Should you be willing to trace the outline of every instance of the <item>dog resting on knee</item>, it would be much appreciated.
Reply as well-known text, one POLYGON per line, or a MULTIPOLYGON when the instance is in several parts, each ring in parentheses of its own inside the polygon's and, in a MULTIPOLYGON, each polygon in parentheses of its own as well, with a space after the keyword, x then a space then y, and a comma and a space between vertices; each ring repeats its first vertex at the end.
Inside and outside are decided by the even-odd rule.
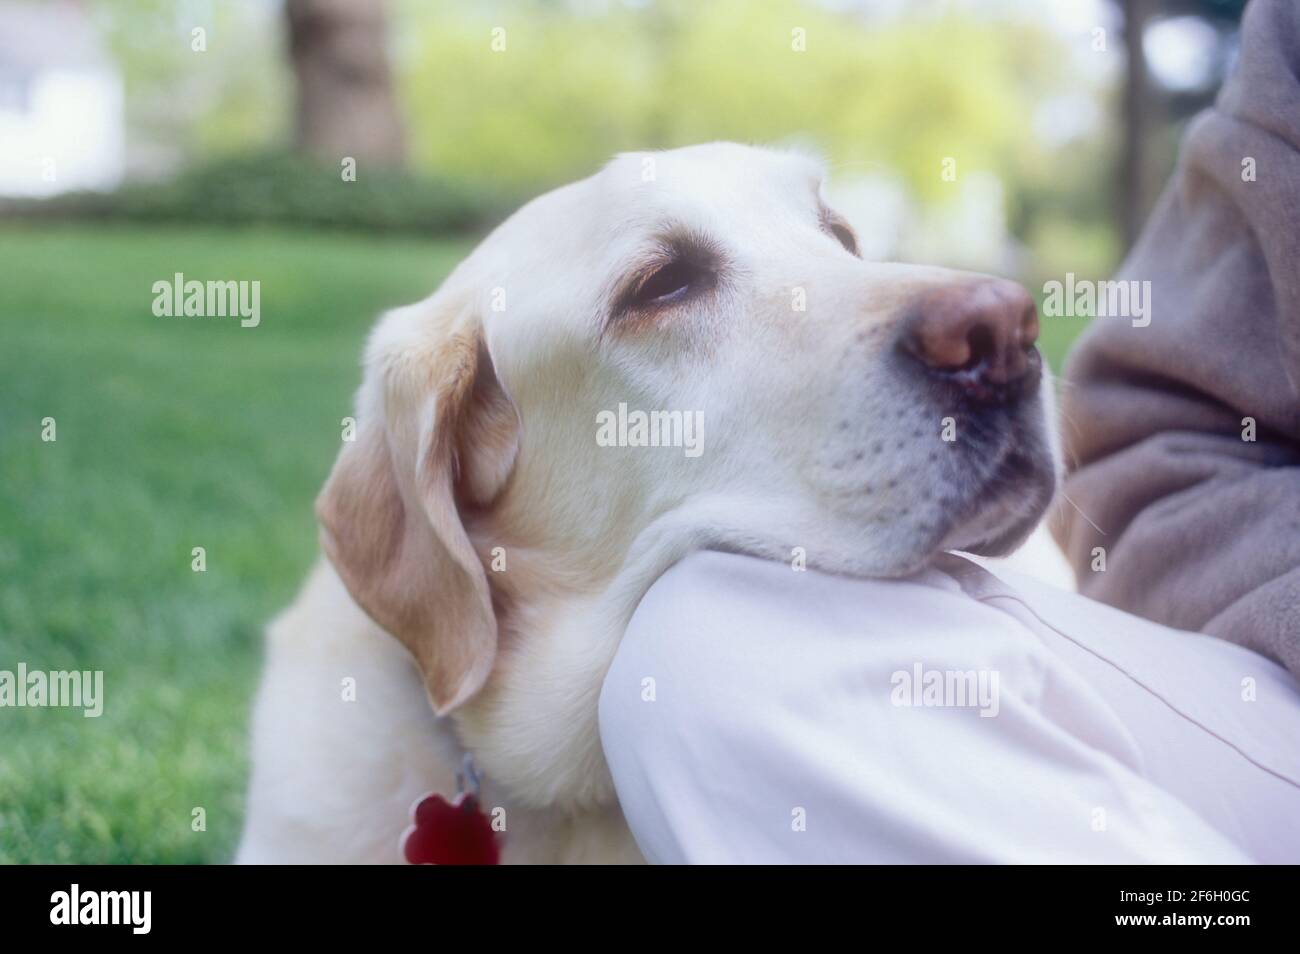
POLYGON ((965 272, 861 260, 851 228, 821 198, 821 167, 803 155, 718 143, 647 155, 620 155, 594 176, 543 195, 498 227, 425 301, 385 314, 366 347, 355 440, 345 443, 316 503, 324 554, 296 600, 269 628, 266 668, 254 714, 251 789, 239 860, 251 862, 397 862, 412 803, 426 792, 456 793, 456 772, 468 752, 486 781, 479 800, 505 818, 504 862, 638 861, 640 857, 622 818, 596 727, 602 680, 637 602, 658 576, 689 551, 720 548, 857 576, 901 577, 950 548, 997 556, 1010 551, 1033 530, 1053 494, 1056 473, 1032 298, 1013 282, 965 272))

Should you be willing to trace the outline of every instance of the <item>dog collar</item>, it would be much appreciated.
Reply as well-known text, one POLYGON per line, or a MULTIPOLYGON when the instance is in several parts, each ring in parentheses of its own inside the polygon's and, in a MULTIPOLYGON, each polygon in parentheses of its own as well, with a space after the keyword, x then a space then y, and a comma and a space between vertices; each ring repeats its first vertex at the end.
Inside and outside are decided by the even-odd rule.
POLYGON ((457 776, 457 794, 449 801, 441 793, 431 792, 416 800, 410 811, 411 824, 401 836, 400 851, 405 862, 413 864, 462 865, 497 865, 500 860, 500 845, 490 819, 479 804, 480 779, 470 754, 466 753, 457 776))

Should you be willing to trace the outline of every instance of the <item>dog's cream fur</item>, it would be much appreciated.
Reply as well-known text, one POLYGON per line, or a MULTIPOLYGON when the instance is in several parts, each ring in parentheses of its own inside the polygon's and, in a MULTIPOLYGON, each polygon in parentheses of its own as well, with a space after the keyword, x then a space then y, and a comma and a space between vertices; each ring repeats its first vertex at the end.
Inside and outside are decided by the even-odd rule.
POLYGON ((855 575, 898 576, 916 569, 939 549, 975 546, 1012 525, 1031 525, 1045 501, 994 492, 999 467, 1015 452, 1047 456, 1050 442, 1037 406, 1013 429, 982 435, 980 449, 956 461, 938 441, 940 415, 896 369, 895 330, 920 292, 971 277, 940 269, 862 262, 824 227, 818 165, 799 155, 714 143, 655 155, 621 155, 597 175, 542 196, 499 227, 426 301, 386 314, 367 346, 356 442, 345 445, 318 503, 325 554, 294 604, 270 626, 266 669, 253 720, 253 774, 240 861, 395 861, 411 803, 425 791, 455 792, 454 771, 468 749, 486 777, 485 803, 506 808, 506 861, 638 860, 622 819, 596 731, 597 696, 628 618, 652 582, 685 553, 710 546, 786 560, 801 546, 811 566, 855 575), (613 316, 627 276, 682 234, 711 244, 723 262, 716 288, 650 315, 613 316), (693 459, 677 448, 601 447, 595 441, 597 414, 619 406, 703 412, 704 453, 693 459), (354 678, 357 700, 344 702, 341 686, 354 678))

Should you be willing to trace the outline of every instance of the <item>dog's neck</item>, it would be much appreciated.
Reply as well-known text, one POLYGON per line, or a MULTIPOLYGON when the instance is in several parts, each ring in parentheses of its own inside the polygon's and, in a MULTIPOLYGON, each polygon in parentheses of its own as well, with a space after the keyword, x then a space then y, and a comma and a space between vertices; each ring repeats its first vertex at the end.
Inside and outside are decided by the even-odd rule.
POLYGON ((600 745, 598 707, 602 685, 625 629, 642 597, 659 576, 692 551, 711 548, 740 549, 777 559, 779 551, 758 543, 769 535, 754 532, 751 502, 699 497, 659 517, 636 534, 619 560, 610 562, 603 574, 596 573, 585 559, 572 559, 544 548, 500 542, 485 523, 470 529, 484 562, 499 610, 499 639, 497 664, 483 691, 454 714, 459 735, 489 777, 502 785, 516 803, 535 809, 592 810, 616 805, 614 786, 600 745), (491 570, 491 553, 498 545, 505 549, 505 569, 491 570))

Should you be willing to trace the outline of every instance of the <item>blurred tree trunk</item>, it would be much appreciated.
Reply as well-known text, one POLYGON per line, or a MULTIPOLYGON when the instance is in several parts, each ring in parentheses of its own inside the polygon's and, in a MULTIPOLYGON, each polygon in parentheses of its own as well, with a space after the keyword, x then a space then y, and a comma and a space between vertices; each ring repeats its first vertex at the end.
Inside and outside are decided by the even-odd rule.
POLYGON ((1142 42, 1145 28, 1156 10, 1156 0, 1124 0, 1124 34, 1126 54, 1126 71, 1123 94, 1123 137, 1120 176, 1119 215, 1126 252, 1135 241, 1154 203, 1154 195, 1150 187, 1147 139, 1156 133, 1156 110, 1148 77, 1142 42))
POLYGON ((388 166, 400 165, 404 159, 404 141, 386 51, 386 0, 286 0, 290 54, 297 84, 296 145, 301 150, 336 163, 345 156, 388 166))

